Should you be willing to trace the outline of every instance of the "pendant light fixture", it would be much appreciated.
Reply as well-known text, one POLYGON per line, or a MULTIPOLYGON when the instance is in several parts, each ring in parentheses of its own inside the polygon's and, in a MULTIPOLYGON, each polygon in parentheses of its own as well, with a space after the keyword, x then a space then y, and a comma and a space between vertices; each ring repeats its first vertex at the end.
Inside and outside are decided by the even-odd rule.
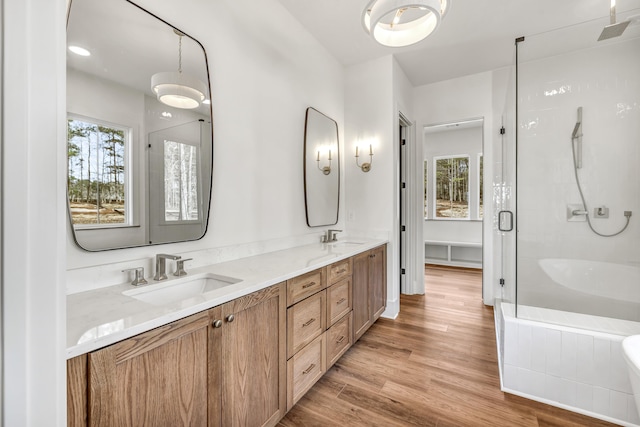
POLYGON ((182 38, 185 34, 175 29, 174 30, 175 34, 179 37, 178 50, 178 70, 171 72, 160 72, 153 75, 151 79, 151 86, 159 101, 169 106, 184 109, 190 109, 197 108, 205 99, 205 95, 207 91, 206 86, 202 81, 182 71, 182 38))
POLYGON ((363 11, 362 20, 365 30, 380 44, 390 47, 402 47, 414 44, 424 39, 436 29, 450 6, 451 0, 371 0, 363 11))

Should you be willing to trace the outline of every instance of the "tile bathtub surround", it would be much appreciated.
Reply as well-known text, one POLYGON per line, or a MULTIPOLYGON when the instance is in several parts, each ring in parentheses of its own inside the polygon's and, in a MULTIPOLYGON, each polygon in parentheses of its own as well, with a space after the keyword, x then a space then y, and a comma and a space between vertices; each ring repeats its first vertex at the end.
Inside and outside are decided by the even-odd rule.
POLYGON ((640 425, 625 362, 622 355, 621 343, 625 336, 598 333, 592 334, 588 331, 517 319, 507 315, 504 320, 505 336, 503 382, 505 390, 531 398, 560 406, 593 416, 625 425, 640 425))
POLYGON ((357 241, 361 244, 331 245, 317 243, 190 269, 189 273, 192 277, 208 273, 240 279, 242 281, 206 293, 198 296, 154 305, 139 301, 122 293, 134 288, 128 282, 67 295, 67 358, 83 354, 179 319, 202 311, 324 266, 387 243, 384 239, 357 239, 351 238, 350 241, 357 241))

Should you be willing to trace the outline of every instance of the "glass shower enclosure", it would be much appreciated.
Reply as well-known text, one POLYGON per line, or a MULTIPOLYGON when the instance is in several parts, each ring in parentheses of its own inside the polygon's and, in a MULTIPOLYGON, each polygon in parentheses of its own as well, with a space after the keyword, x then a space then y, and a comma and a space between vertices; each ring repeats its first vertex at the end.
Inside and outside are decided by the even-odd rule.
MULTIPOLYGON (((516 43, 517 57, 515 91, 515 106, 517 131, 515 149, 511 154, 515 162, 516 214, 516 317, 597 330, 609 331, 611 321, 640 321, 640 22, 631 22, 622 35, 597 41, 608 20, 602 19, 523 38, 516 43)), ((637 19, 628 13, 618 15, 619 21, 637 19)))

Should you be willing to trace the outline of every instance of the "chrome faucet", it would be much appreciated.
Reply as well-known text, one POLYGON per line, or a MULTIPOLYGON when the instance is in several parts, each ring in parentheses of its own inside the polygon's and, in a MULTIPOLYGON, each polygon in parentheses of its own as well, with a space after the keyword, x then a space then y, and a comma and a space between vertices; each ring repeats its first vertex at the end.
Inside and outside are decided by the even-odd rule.
POLYGON ((177 260, 181 259, 181 256, 172 255, 166 254, 156 254, 156 264, 154 280, 159 281, 165 280, 168 278, 166 272, 166 259, 177 260))
POLYGON ((332 229, 327 229, 326 234, 322 236, 321 241, 323 243, 333 242, 337 241, 337 237, 335 233, 342 232, 342 230, 332 229))

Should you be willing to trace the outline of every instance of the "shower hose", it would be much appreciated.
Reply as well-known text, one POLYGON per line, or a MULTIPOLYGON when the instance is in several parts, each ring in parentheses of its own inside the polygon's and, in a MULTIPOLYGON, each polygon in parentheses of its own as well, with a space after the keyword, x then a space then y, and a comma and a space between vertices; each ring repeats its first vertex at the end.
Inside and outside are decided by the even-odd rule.
POLYGON ((606 237, 611 237, 616 236, 620 234, 625 231, 628 226, 630 222, 631 212, 629 211, 625 211, 626 223, 622 229, 612 234, 604 234, 599 232, 595 230, 590 220, 589 210, 588 209, 583 192, 579 178, 578 171, 576 156, 575 142, 577 138, 572 136, 572 153, 574 174, 579 192, 585 212, 586 220, 590 228, 593 232, 599 236, 606 237))

